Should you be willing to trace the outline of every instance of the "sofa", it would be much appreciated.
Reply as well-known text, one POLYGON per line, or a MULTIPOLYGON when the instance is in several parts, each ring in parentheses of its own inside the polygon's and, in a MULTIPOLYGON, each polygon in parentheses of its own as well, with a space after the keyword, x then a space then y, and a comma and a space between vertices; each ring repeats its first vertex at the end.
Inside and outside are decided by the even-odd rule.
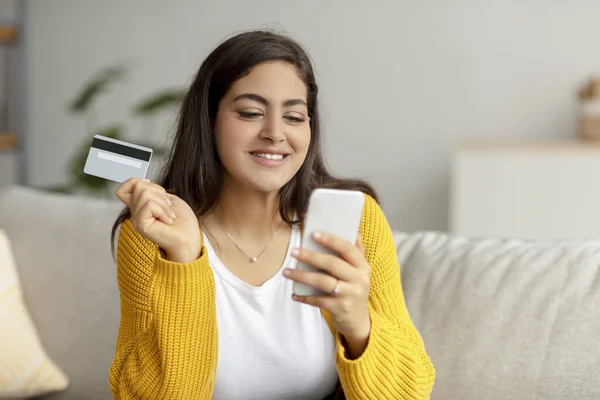
MULTIPOLYGON (((405 233, 394 230, 406 303, 415 324, 421 333, 437 372, 432 400, 535 400, 600 399, 600 241, 583 240, 527 241, 513 239, 465 238, 442 232, 405 233)), ((119 321, 119 295, 109 241, 110 229, 121 208, 117 200, 55 194, 20 186, 11 186, 0 191, 0 227, 10 240, 26 306, 47 354, 69 378, 68 389, 41 398, 54 400, 73 399, 102 400, 112 398, 107 383, 109 366, 113 357, 119 321)))

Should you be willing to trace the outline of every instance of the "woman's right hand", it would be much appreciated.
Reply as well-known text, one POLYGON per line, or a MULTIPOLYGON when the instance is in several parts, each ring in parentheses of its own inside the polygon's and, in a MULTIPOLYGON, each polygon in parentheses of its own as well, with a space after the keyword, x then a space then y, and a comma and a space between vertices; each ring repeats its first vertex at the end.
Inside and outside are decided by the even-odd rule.
POLYGON ((145 179, 137 178, 131 178, 120 185, 115 192, 116 196, 130 209, 132 225, 140 234, 160 247, 166 254, 167 260, 183 263, 194 261, 200 256, 201 248, 200 230, 197 217, 187 203, 177 196, 169 193, 162 187, 145 179))

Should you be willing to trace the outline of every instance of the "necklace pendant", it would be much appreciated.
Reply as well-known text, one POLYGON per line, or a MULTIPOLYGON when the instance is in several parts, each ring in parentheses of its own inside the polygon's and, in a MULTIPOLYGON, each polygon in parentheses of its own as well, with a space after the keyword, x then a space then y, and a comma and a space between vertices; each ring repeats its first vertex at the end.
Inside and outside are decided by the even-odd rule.
POLYGON ((253 257, 249 260, 254 263, 257 261, 257 257, 253 257))

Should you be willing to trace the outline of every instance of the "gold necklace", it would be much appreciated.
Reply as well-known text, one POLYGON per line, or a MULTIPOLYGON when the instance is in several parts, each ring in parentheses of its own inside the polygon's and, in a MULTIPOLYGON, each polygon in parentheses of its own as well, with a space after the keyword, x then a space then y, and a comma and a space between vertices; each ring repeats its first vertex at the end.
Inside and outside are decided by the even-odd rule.
POLYGON ((231 241, 241 253, 245 256, 253 263, 255 263, 264 252, 275 236, 280 229, 283 221, 280 223, 278 228, 273 234, 263 249, 257 256, 253 257, 249 256, 235 241, 232 237, 227 231, 224 226, 221 219, 219 217, 219 222, 222 229, 231 241))

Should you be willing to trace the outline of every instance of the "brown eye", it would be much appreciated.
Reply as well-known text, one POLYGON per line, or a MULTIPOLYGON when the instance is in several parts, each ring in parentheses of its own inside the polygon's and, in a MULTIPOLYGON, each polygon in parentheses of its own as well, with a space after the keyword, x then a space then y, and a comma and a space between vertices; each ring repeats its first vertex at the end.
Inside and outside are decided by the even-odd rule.
POLYGON ((243 118, 248 119, 255 119, 261 117, 262 115, 261 113, 251 112, 238 111, 238 115, 243 118))
POLYGON ((285 116, 285 120, 286 119, 291 122, 296 124, 300 124, 306 121, 306 118, 294 116, 285 116))

